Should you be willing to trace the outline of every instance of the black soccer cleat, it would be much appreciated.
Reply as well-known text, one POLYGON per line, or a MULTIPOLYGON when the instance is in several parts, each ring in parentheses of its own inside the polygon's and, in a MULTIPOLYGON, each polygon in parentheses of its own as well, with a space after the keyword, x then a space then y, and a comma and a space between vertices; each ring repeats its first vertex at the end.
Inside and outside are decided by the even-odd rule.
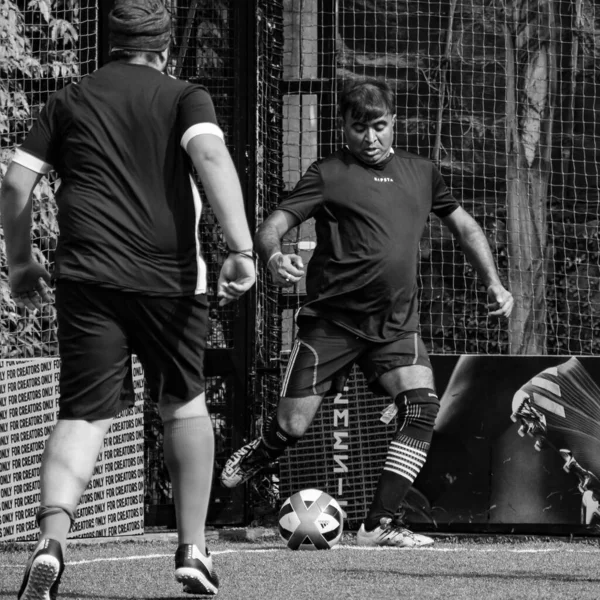
POLYGON ((262 470, 275 462, 268 454, 264 448, 262 442, 262 438, 257 438, 236 451, 227 461, 221 473, 220 478, 221 483, 224 487, 233 488, 238 486, 244 483, 253 477, 262 470))
POLYGON ((29 560, 22 584, 17 596, 18 600, 56 600, 61 577, 64 569, 64 563, 61 545, 58 541, 51 539, 44 539, 29 560))
POLYGON ((175 578, 178 582, 183 584, 183 591, 190 594, 214 596, 218 593, 219 581, 213 566, 212 557, 208 551, 206 551, 206 556, 202 554, 196 546, 192 544, 180 544, 175 555, 175 578))

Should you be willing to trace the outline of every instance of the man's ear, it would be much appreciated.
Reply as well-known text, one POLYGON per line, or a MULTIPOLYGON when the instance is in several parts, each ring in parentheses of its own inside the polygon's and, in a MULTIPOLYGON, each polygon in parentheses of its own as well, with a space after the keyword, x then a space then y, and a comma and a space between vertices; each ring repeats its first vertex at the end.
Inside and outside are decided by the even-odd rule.
POLYGON ((160 52, 160 58, 162 67, 161 71, 166 72, 169 61, 169 58, 170 46, 166 46, 168 47, 164 50, 160 52))

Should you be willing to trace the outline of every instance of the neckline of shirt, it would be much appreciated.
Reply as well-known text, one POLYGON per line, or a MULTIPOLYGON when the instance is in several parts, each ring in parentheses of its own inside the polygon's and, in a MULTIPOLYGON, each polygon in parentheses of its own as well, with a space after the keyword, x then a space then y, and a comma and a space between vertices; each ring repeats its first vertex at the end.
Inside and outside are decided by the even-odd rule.
POLYGON ((347 145, 343 145, 343 150, 359 163, 366 168, 378 170, 382 170, 392 159, 395 153, 393 148, 390 148, 390 151, 388 155, 384 160, 379 163, 375 164, 371 164, 367 163, 362 160, 357 156, 350 151, 347 145))

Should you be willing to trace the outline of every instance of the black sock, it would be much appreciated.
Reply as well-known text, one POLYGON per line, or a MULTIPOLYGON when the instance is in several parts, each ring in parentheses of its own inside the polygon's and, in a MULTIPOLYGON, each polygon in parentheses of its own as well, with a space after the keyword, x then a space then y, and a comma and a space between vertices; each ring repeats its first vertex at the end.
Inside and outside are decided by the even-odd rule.
POLYGON ((409 480, 393 472, 384 470, 379 479, 377 489, 364 524, 367 531, 371 531, 380 525, 380 521, 382 517, 387 516, 393 518, 411 485, 409 480))
POLYGON ((300 438, 294 437, 282 429, 278 422, 276 413, 269 417, 262 435, 262 445, 270 458, 275 459, 284 454, 288 447, 294 446, 300 438))

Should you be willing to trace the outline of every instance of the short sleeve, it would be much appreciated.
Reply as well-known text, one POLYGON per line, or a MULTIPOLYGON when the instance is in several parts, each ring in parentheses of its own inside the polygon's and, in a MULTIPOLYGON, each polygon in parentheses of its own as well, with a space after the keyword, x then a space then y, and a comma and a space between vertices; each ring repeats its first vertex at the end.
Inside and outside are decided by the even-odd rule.
POLYGON ((178 122, 181 146, 187 150, 187 146, 190 140, 197 135, 204 134, 210 134, 215 135, 224 140, 224 135, 218 123, 212 99, 208 91, 203 86, 197 85, 190 85, 188 89, 183 93, 179 101, 178 122))
POLYGON ((55 98, 51 97, 40 113, 21 145, 15 153, 14 161, 36 172, 44 174, 52 170, 57 162, 56 149, 58 145, 57 134, 59 128, 56 117, 56 105, 55 98))
POLYGON ((460 206, 458 201, 453 197, 445 182, 436 167, 432 164, 432 212, 440 218, 444 218, 453 212, 460 206))
POLYGON ((279 210, 283 210, 289 212, 298 218, 300 222, 305 221, 313 216, 321 206, 323 201, 323 182, 319 167, 319 163, 315 162, 310 166, 287 198, 282 201, 278 207, 279 210))

